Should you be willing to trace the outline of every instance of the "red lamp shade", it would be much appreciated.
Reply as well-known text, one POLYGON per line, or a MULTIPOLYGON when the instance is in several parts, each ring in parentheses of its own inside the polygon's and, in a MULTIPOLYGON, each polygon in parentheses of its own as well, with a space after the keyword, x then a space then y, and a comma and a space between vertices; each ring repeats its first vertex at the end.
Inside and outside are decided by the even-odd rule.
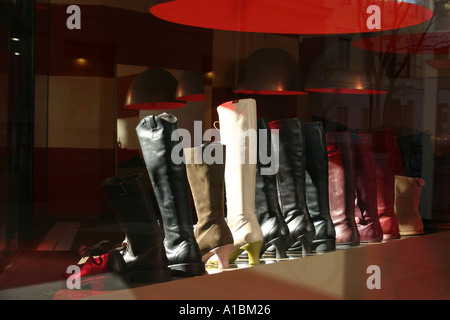
POLYGON ((200 72, 188 71, 184 71, 179 79, 178 84, 176 91, 176 100, 184 101, 188 101, 201 102, 205 100, 204 79, 204 75, 200 72))
POLYGON ((359 59, 364 59, 364 55, 355 48, 351 48, 349 56, 353 57, 351 62, 348 57, 341 58, 339 52, 339 42, 328 47, 316 60, 309 72, 305 88, 309 92, 327 93, 350 94, 385 94, 389 92, 375 86, 375 79, 366 71, 365 64, 359 59))
POLYGON ((438 32, 408 33, 388 34, 380 35, 366 38, 362 38, 353 42, 352 45, 357 48, 374 51, 407 54, 447 54, 448 56, 450 45, 450 31, 440 31, 438 32))
POLYGON ((361 72, 357 72, 346 70, 334 69, 328 76, 327 80, 323 82, 316 82, 309 79, 307 86, 305 90, 309 92, 324 93, 353 94, 387 94, 388 92, 384 90, 376 89, 369 86, 365 78, 365 74, 361 72))
POLYGON ((184 107, 187 103, 175 100, 175 94, 178 82, 170 72, 162 69, 147 69, 135 77, 130 85, 126 98, 125 107, 131 109, 153 110, 158 109, 171 109, 184 107))
POLYGON ((347 94, 386 94, 389 92, 384 90, 364 89, 344 88, 337 87, 335 88, 331 87, 327 87, 329 88, 314 88, 308 89, 306 90, 310 92, 323 93, 328 93, 347 94))
POLYGON ((369 32, 396 29, 420 24, 430 19, 434 15, 430 9, 431 1, 425 0, 284 0, 152 0, 150 10, 153 15, 164 20, 180 24, 213 29, 233 31, 268 33, 299 34, 332 34, 369 32), (373 15, 373 11, 368 12, 368 8, 373 5, 378 6, 380 26, 377 30, 368 27, 368 23, 373 15))
POLYGON ((308 93, 301 90, 300 77, 300 70, 297 62, 290 54, 283 50, 274 48, 264 48, 254 52, 245 59, 239 66, 240 71, 238 77, 238 81, 233 92, 238 93, 264 95, 299 95, 308 93))
POLYGON ((381 33, 375 36, 367 37, 354 41, 353 46, 359 48, 373 51, 406 54, 419 54, 442 55, 448 56, 450 47, 450 8, 447 1, 436 1, 433 19, 426 23, 410 28, 381 33))
POLYGON ((443 59, 432 59, 434 60, 429 60, 428 59, 427 64, 434 68, 439 70, 446 69, 450 69, 450 61, 448 58, 447 60, 443 59))

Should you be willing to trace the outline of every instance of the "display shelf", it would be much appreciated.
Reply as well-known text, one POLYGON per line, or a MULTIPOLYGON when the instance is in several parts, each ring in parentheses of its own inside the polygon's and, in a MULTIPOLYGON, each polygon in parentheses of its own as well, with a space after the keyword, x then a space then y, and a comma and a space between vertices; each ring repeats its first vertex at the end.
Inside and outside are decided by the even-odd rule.
POLYGON ((144 286, 84 297, 82 299, 156 300, 272 300, 327 299, 450 299, 450 231, 446 230, 426 235, 410 237, 374 244, 363 244, 359 246, 305 257, 300 256, 278 261, 264 258, 259 266, 248 267, 245 261, 238 261, 234 267, 226 270, 209 269, 207 274, 191 278, 175 279, 169 282, 144 286), (378 278, 370 271, 369 266, 379 266, 378 278), (369 288, 374 279, 379 280, 380 288, 369 288))

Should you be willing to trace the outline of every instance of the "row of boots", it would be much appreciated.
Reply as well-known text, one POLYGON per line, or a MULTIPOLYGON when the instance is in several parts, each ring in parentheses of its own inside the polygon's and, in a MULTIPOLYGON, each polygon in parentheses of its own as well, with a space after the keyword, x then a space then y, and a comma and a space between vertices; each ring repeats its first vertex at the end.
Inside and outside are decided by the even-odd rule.
POLYGON ((394 209, 395 190, 392 150, 384 150, 392 142, 374 138, 373 133, 325 132, 321 122, 304 123, 298 118, 269 122, 257 116, 256 101, 251 98, 223 103, 218 108, 220 141, 210 142, 197 147, 181 149, 176 117, 169 114, 151 115, 141 120, 136 129, 146 167, 156 199, 152 201, 143 174, 109 178, 102 185, 125 235, 123 246, 112 250, 104 250, 98 246, 83 251, 90 258, 81 267, 81 280, 89 282, 90 278, 109 271, 125 282, 150 283, 169 281, 173 276, 196 276, 205 273, 205 263, 214 263, 220 268, 227 268, 245 253, 249 265, 258 265, 263 254, 273 255, 278 259, 287 258, 289 254, 333 251, 337 246, 356 245, 366 242, 400 238, 400 233, 394 209), (190 199, 191 194, 195 207, 195 213, 191 210, 190 199), (174 162, 174 153, 182 160, 174 162))

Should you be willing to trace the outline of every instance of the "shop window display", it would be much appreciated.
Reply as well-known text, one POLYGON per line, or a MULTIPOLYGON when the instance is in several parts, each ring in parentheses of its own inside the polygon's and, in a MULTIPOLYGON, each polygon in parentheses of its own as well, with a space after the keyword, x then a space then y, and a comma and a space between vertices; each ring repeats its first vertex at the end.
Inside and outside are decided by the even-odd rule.
MULTIPOLYGON (((397 292, 383 282, 382 290, 366 285, 368 266, 378 264, 369 253, 381 256, 403 250, 398 259, 412 260, 402 246, 415 246, 432 267, 441 262, 418 241, 441 241, 447 237, 450 219, 448 149, 449 53, 445 35, 450 20, 447 1, 408 1, 410 17, 401 28, 377 28, 376 10, 368 13, 363 25, 339 24, 335 14, 327 26, 286 31, 289 22, 270 30, 223 28, 165 20, 162 9, 191 0, 114 2, 98 1, 37 1, 31 6, 22 1, 1 1, 0 87, 5 94, 0 97, 1 116, 0 175, 6 183, 0 189, 0 298, 19 299, 30 297, 29 284, 50 286, 41 299, 103 298, 120 299, 135 291, 137 299, 210 299, 228 299, 235 284, 239 297, 251 300, 253 296, 233 282, 233 277, 269 279, 283 300, 283 284, 298 295, 292 298, 373 298, 402 299, 413 295, 401 289, 397 292), (195 292, 185 294, 184 281, 200 288, 206 281, 230 283, 219 295, 213 288, 209 297, 195 292), (31 277, 38 262, 41 276, 31 277), (324 277, 300 276, 321 271, 324 277), (165 75, 167 80, 156 80, 157 73, 165 75)), ((326 10, 343 13, 352 1, 328 1, 326 10)), ((253 297, 277 299, 265 286, 253 297)), ((400 262, 392 266, 395 280, 403 266, 400 262)), ((441 298, 449 298, 450 290, 443 283, 441 298)), ((388 7, 386 14, 395 14, 396 7, 388 7)), ((303 6, 313 8, 308 0, 303 6)))

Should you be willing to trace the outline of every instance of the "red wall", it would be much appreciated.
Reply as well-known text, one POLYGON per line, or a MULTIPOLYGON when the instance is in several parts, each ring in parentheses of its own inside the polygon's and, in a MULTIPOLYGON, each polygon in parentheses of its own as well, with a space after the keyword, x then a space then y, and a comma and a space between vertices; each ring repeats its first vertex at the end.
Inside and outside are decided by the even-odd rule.
POLYGON ((107 178, 115 174, 114 149, 84 149, 62 148, 36 148, 35 153, 35 190, 36 214, 45 215, 63 218, 78 218, 82 219, 93 218, 113 214, 101 189, 101 183, 107 178))

